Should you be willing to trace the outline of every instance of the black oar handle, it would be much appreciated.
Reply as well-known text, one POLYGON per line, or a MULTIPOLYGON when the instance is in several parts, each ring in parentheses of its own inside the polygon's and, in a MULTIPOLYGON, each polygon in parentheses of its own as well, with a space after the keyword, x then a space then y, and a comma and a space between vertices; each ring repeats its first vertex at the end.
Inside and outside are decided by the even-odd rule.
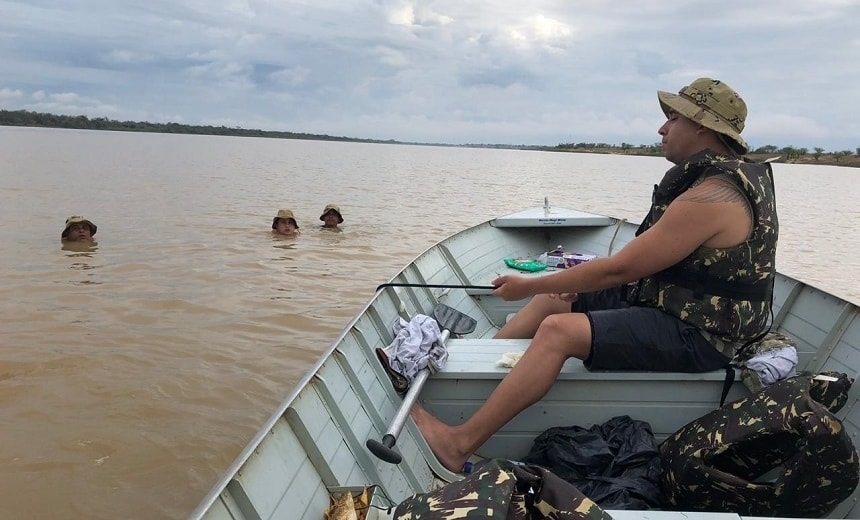
POLYGON ((399 464, 403 457, 397 452, 392 449, 396 441, 396 437, 391 434, 385 434, 383 437, 381 442, 371 438, 366 441, 366 445, 369 450, 380 459, 391 464, 399 464))
POLYGON ((428 288, 441 288, 464 289, 493 290, 497 287, 492 286, 474 285, 441 284, 431 284, 409 283, 385 283, 378 286, 374 292, 378 292, 382 289, 388 287, 405 287, 428 288))

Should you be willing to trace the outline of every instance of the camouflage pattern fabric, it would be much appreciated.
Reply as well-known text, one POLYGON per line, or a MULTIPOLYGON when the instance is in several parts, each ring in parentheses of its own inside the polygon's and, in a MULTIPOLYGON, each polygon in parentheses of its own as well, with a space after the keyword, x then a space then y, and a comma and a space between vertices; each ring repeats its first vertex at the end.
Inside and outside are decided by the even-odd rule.
POLYGON ((829 371, 821 373, 819 376, 812 378, 809 391, 810 397, 816 402, 820 403, 824 406, 832 413, 837 413, 846 403, 848 399, 850 389, 855 380, 843 373, 829 371))
POLYGON ((733 512, 741 515, 787 517, 819 517, 827 515, 840 503, 851 495, 860 480, 858 455, 842 424, 818 398, 839 406, 844 403, 853 380, 843 374, 827 373, 834 381, 820 381, 808 375, 783 380, 749 397, 729 404, 688 424, 660 445, 664 473, 663 488, 672 509, 691 511, 733 512), (779 471, 774 481, 755 481, 773 468, 779 471))
POLYGON ((562 520, 611 520, 611 516, 571 485, 540 466, 522 464, 502 459, 493 459, 480 466, 479 470, 463 479, 427 493, 413 495, 396 507, 393 518, 397 520, 420 519, 442 520, 468 518, 519 520, 555 519, 562 520))
POLYGON ((772 173, 769 165, 728 158, 706 150, 669 170, 654 191, 651 209, 636 234, 640 234, 655 224, 674 200, 690 188, 711 177, 719 177, 735 184, 746 196, 753 209, 753 229, 750 237, 737 247, 713 248, 700 247, 677 265, 628 285, 628 303, 656 307, 697 327, 725 355, 732 357, 736 346, 754 338, 765 329, 772 300, 772 286, 775 275, 775 257, 778 234, 778 224, 772 173), (760 296, 745 296, 745 291, 752 291, 760 296))

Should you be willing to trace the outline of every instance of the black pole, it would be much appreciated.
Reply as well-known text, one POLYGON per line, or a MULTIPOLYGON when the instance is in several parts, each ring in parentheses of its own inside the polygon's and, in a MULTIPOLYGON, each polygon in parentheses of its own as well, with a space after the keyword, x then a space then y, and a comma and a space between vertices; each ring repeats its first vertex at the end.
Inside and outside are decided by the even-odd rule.
POLYGON ((441 288, 464 289, 494 290, 495 286, 466 285, 448 284, 429 284, 407 283, 385 283, 378 286, 374 292, 378 292, 382 289, 388 287, 405 287, 428 288, 441 288))

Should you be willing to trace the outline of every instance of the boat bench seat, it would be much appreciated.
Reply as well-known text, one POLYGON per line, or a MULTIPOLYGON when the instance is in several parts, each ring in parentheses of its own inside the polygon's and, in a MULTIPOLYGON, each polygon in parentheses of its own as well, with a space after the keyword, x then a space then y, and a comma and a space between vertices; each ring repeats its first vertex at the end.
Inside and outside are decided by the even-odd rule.
MULTIPOLYGON (((549 390, 538 402, 519 413, 481 447, 478 453, 485 458, 501 457, 519 459, 528 453, 536 436, 552 427, 575 424, 582 425, 601 424, 614 417, 625 415, 648 422, 657 442, 661 442, 685 424, 718 408, 724 384, 725 370, 703 373, 674 373, 635 371, 588 371, 578 359, 570 359, 565 362, 560 373, 549 390)), ((452 338, 447 343, 449 356, 445 368, 429 377, 421 392, 421 404, 444 423, 457 424, 472 416, 486 400, 511 369, 496 364, 505 353, 526 351, 530 340, 452 338)), ((727 403, 750 394, 737 376, 727 396, 727 403)))
MULTIPOLYGON (((497 364, 506 353, 524 352, 530 343, 529 339, 501 339, 483 338, 479 339, 463 338, 452 338, 446 343, 449 355, 446 366, 432 377, 437 378, 458 379, 462 378, 475 379, 502 379, 511 369, 497 364)), ((633 379, 639 380, 650 379, 685 381, 723 381, 725 377, 725 370, 702 373, 677 373, 629 371, 590 371, 585 368, 582 362, 576 359, 569 359, 563 366, 558 378, 562 380, 611 380, 615 381, 633 379)), ((741 379, 736 376, 736 382, 741 379)))

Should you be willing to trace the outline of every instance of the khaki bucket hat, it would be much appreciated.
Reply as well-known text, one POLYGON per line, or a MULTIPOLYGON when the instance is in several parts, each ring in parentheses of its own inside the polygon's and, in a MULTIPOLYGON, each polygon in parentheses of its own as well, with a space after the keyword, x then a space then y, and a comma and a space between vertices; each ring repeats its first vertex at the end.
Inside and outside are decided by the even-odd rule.
POLYGON ((66 219, 64 229, 61 235, 61 238, 66 238, 68 234, 69 228, 74 224, 79 223, 83 223, 87 224, 90 229, 91 235, 96 235, 97 227, 94 223, 82 216, 71 216, 66 219))
POLYGON ((342 223, 343 219, 338 206, 334 204, 329 204, 325 206, 325 207, 319 219, 319 220, 323 221, 326 214, 332 211, 336 213, 338 217, 338 223, 342 223))
POLYGON ((299 229, 299 226, 293 212, 288 209, 281 209, 273 219, 272 225, 272 229, 276 229, 276 226, 279 219, 291 219, 295 225, 296 229, 299 229))
POLYGON ((676 94, 658 90, 658 97, 662 110, 666 113, 671 109, 679 114, 692 120, 729 138, 727 143, 737 153, 742 155, 748 152, 749 147, 740 134, 744 128, 747 115, 747 107, 742 98, 730 87, 721 81, 708 78, 699 78, 683 88, 676 94))

